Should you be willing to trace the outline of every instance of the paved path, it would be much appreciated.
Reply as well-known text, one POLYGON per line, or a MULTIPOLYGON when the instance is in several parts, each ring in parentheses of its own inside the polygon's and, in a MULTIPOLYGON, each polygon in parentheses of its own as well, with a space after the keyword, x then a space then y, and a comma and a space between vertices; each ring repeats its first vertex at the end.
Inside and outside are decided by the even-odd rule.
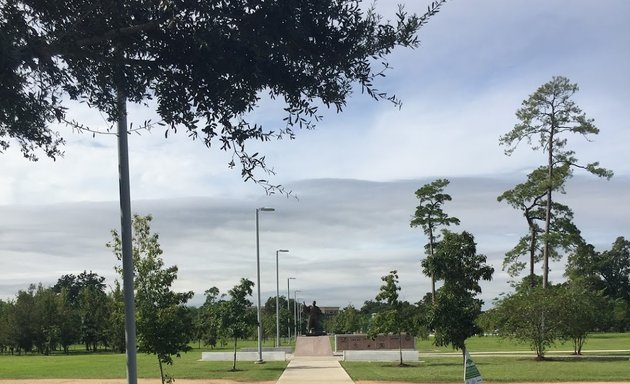
POLYGON ((319 384, 323 383, 330 384, 353 384, 353 382, 346 372, 341 366, 337 357, 331 356, 327 357, 323 356, 295 356, 290 362, 285 370, 277 382, 277 384, 302 384, 315 383, 319 384))

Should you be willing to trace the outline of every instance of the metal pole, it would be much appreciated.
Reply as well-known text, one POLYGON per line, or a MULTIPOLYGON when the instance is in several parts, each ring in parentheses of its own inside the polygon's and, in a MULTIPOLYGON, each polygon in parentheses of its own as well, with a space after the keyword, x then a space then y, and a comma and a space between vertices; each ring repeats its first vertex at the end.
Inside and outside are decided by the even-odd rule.
POLYGON ((279 269, 278 256, 279 252, 288 252, 288 250, 282 249, 280 250, 276 250, 276 346, 280 346, 280 337, 279 316, 279 269))
POLYGON ((290 316, 291 312, 290 305, 290 280, 296 278, 290 277, 288 278, 287 279, 287 315, 288 313, 287 320, 288 340, 289 344, 291 341, 291 335, 290 316))
POLYGON ((130 192, 129 171, 128 144, 126 101, 126 94, 120 88, 117 90, 118 124, 119 189, 121 220, 121 230, 123 277, 123 290, 125 314, 125 327, 127 374, 128 384, 137 384, 136 337, 135 310, 134 290, 132 236, 130 192))
POLYGON ((262 340, 261 307, 261 299, 260 276, 260 263, 259 240, 259 209, 256 209, 256 245, 257 279, 257 318, 258 322, 257 335, 257 340, 258 358, 255 363, 263 363, 262 354, 262 340))
POLYGON ((258 334, 258 339, 257 343, 258 351, 258 359, 254 362, 259 363, 264 363, 262 356, 262 330, 261 299, 260 272, 259 228, 259 211, 274 211, 274 208, 266 208, 256 208, 256 251, 257 273, 257 306, 258 334))
POLYGON ((280 344, 279 329, 279 275, 278 256, 279 250, 276 250, 276 346, 277 348, 280 344))
POLYGON ((299 334, 298 323, 299 311, 298 313, 297 294, 298 292, 302 292, 299 290, 294 290, 294 306, 295 312, 294 316, 295 336, 297 341, 297 337, 299 334))

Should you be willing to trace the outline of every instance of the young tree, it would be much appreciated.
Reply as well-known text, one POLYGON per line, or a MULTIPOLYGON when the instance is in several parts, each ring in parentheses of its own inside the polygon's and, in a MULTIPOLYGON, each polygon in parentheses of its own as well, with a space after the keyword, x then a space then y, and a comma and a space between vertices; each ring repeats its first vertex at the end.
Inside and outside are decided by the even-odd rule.
MULTIPOLYGON (((169 365, 173 364, 172 356, 180 356, 180 352, 191 350, 189 343, 192 339, 192 320, 187 309, 184 305, 193 295, 193 291, 180 293, 172 291, 171 287, 176 279, 178 270, 177 266, 165 267, 161 256, 163 252, 160 246, 158 233, 151 233, 150 225, 152 220, 152 215, 143 216, 134 215, 133 226, 134 231, 133 244, 134 266, 137 314, 138 346, 139 351, 156 355, 158 361, 162 383, 172 380, 164 373, 163 364, 169 365)), ((121 241, 117 231, 112 230, 113 241, 107 244, 120 260, 121 254, 121 241)), ((121 267, 116 267, 119 272, 121 267)))
POLYGON ((397 271, 393 270, 387 275, 380 278, 384 283, 381 287, 375 299, 385 304, 385 309, 377 313, 372 317, 368 331, 368 335, 373 338, 380 333, 386 334, 390 333, 398 335, 399 341, 399 366, 404 366, 402 350, 402 336, 403 332, 410 335, 416 336, 420 328, 419 319, 417 308, 405 301, 399 300, 399 293, 400 289, 397 271))
POLYGON ((500 138, 500 144, 508 148, 504 151, 508 156, 512 154, 520 142, 525 141, 530 144, 533 150, 540 150, 547 155, 547 176, 544 185, 546 190, 545 223, 543 245, 543 287, 547 287, 551 244, 551 231, 554 183, 555 175, 559 168, 566 169, 566 176, 571 177, 574 168, 580 168, 600 177, 612 178, 613 172, 599 166, 598 162, 580 165, 574 151, 565 148, 568 141, 567 134, 580 134, 587 138, 591 135, 597 134, 600 130, 594 126, 594 120, 587 117, 571 98, 578 90, 578 86, 565 77, 558 76, 540 87, 522 103, 521 108, 517 110, 516 115, 520 123, 516 124, 512 130, 500 138))
POLYGON ((200 309, 200 313, 202 317, 201 325, 202 323, 201 338, 206 346, 208 345, 214 348, 218 342, 220 322, 220 306, 224 299, 217 287, 212 287, 204 292, 206 298, 204 303, 200 309))
POLYGON ((451 345, 453 348, 462 350, 462 355, 465 362, 465 343, 466 339, 481 332, 475 321, 481 313, 482 300, 475 298, 481 291, 480 280, 491 281, 494 269, 486 264, 486 256, 477 253, 473 235, 467 232, 455 233, 443 229, 442 234, 443 239, 436 245, 435 264, 435 277, 444 281, 443 286, 438 290, 435 304, 431 307, 430 322, 430 327, 435 333, 434 343, 439 346, 451 345))
POLYGON ((126 348, 125 331, 125 315, 123 299, 123 293, 120 282, 116 280, 114 283, 114 288, 108 293, 108 310, 109 316, 107 320, 106 333, 109 346, 115 351, 120 353, 124 353, 126 348))
POLYGON ((448 226, 452 224, 459 225, 460 221, 455 217, 450 217, 443 211, 442 206, 446 201, 453 200, 449 194, 444 193, 444 189, 451 183, 446 179, 437 179, 431 183, 425 185, 414 193, 419 200, 419 204, 416 208, 415 213, 410 222, 411 227, 421 226, 429 241, 427 245, 428 253, 427 257, 422 262, 422 266, 426 274, 430 275, 432 286, 432 299, 435 303, 435 280, 434 251, 436 243, 439 239, 438 229, 443 226, 448 226))
POLYGON ((237 343, 238 339, 246 336, 250 328, 257 324, 256 312, 252 308, 252 304, 248 297, 251 296, 254 283, 246 278, 242 278, 239 285, 234 286, 229 292, 230 299, 221 303, 220 308, 220 328, 223 333, 234 341, 234 349, 232 371, 236 371, 236 361, 237 343))
POLYGON ((591 290, 588 286, 577 281, 571 281, 562 285, 559 292, 562 312, 555 315, 562 319, 561 337, 569 340, 573 343, 574 355, 581 355, 583 346, 587 338, 589 333, 606 324, 606 317, 602 315, 606 312, 608 303, 601 292, 591 290))
POLYGON ((552 286, 545 288, 541 286, 530 287, 528 283, 526 288, 524 287, 498 301, 495 305, 499 335, 506 337, 510 337, 522 342, 529 343, 538 360, 544 360, 546 350, 558 339, 562 337, 563 323, 560 314, 564 311, 558 287, 552 286))
POLYGON ((346 307, 342 309, 333 317, 331 327, 333 333, 338 334, 351 334, 360 331, 362 328, 362 324, 367 322, 363 321, 364 316, 351 304, 346 307))

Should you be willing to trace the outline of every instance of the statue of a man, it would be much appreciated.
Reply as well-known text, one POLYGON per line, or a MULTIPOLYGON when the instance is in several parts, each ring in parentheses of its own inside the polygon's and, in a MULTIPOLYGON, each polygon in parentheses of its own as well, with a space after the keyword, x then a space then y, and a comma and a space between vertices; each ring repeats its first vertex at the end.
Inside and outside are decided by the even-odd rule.
POLYGON ((307 334, 312 335, 324 335, 323 328, 321 322, 322 313, 320 309, 316 304, 314 300, 311 306, 306 306, 304 303, 304 313, 308 315, 307 334))

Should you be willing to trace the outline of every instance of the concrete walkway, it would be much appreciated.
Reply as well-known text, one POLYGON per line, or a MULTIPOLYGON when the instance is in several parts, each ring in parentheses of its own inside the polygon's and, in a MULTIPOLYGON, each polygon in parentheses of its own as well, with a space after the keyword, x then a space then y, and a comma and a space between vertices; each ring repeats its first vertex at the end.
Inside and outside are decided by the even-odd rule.
POLYGON ((337 357, 331 356, 294 356, 277 382, 277 384, 292 384, 315 383, 319 384, 323 383, 330 384, 353 384, 352 380, 340 364, 337 357))

